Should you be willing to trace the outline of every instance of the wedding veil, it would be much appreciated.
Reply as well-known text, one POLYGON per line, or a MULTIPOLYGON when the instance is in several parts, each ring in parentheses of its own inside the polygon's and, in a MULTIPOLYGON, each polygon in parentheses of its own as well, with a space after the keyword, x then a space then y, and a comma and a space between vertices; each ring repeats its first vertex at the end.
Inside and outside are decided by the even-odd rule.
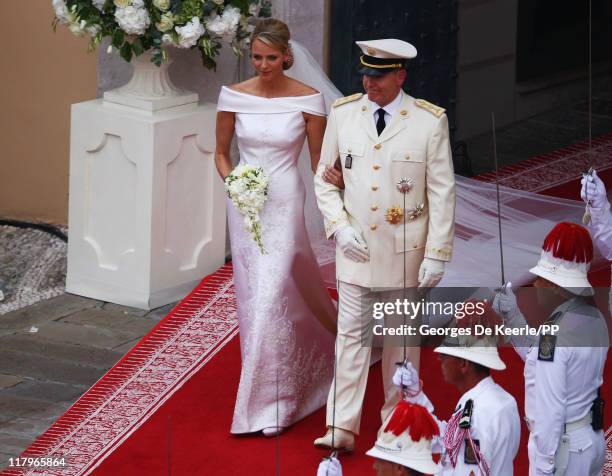
MULTIPOLYGON (((439 286, 454 287, 495 287, 501 285, 500 243, 498 227, 496 185, 456 175, 456 229, 452 259, 439 286)), ((537 263, 544 238, 556 223, 562 220, 580 222, 584 207, 581 202, 531 193, 500 186, 501 217, 506 279, 512 281, 514 285, 524 285, 533 279, 528 270, 537 263)), ((313 177, 308 156, 307 144, 300 155, 300 169, 307 191, 305 210, 306 225, 312 245, 328 285, 334 285, 333 266, 335 247, 333 241, 325 239, 322 216, 317 208, 313 185, 313 177)), ((291 40, 295 64, 285 73, 323 93, 328 113, 334 100, 342 96, 313 57, 303 45, 291 40)))

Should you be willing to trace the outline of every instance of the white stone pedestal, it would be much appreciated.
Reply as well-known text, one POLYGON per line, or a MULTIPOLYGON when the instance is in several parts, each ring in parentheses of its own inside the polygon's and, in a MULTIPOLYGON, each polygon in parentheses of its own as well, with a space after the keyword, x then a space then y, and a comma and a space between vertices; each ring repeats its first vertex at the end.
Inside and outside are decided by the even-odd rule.
POLYGON ((224 263, 225 243, 225 193, 214 164, 215 106, 191 104, 152 112, 97 100, 72 105, 71 125, 69 224, 67 292, 128 306, 150 309, 181 299, 208 273, 212 272, 224 263))

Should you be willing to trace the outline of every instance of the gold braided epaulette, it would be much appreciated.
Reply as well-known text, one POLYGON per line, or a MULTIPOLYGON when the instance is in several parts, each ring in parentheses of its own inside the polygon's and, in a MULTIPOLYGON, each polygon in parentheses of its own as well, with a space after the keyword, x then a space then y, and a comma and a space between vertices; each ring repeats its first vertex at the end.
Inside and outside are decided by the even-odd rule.
POLYGON ((352 95, 340 98, 335 101, 334 102, 332 106, 334 108, 347 103, 360 99, 363 95, 362 93, 357 93, 352 95))
POLYGON ((418 99, 414 102, 417 106, 429 112, 438 118, 444 115, 445 109, 429 102, 423 99, 418 99))

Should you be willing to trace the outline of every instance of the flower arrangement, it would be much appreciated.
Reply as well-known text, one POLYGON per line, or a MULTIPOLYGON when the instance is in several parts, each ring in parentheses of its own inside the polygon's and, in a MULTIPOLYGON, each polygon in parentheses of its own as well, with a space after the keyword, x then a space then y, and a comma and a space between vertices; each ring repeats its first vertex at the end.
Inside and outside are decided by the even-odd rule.
POLYGON ((245 229, 250 233, 257 244, 262 254, 266 253, 262 240, 261 227, 259 219, 259 213, 263 208, 267 197, 268 183, 268 177, 262 168, 246 164, 242 164, 237 166, 225 179, 225 187, 234 206, 244 217, 245 229))
POLYGON ((105 37, 110 38, 109 53, 114 47, 123 59, 130 63, 132 58, 152 49, 152 62, 159 66, 166 58, 163 46, 170 45, 180 48, 196 48, 200 49, 203 65, 209 69, 216 69, 216 58, 224 42, 229 43, 234 53, 239 56, 242 54, 243 42, 249 35, 252 28, 248 21, 250 17, 270 17, 270 0, 52 0, 55 13, 53 28, 59 23, 68 27, 77 36, 91 35, 89 50, 95 50, 105 37))

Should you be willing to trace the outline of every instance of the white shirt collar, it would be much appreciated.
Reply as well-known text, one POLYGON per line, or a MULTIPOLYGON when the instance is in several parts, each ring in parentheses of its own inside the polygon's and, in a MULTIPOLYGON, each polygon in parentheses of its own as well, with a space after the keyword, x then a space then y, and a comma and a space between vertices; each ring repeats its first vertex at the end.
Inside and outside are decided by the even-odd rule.
MULTIPOLYGON (((403 97, 403 92, 401 88, 395 99, 388 104, 384 108, 386 115, 393 116, 395 112, 399 107, 402 101, 403 97)), ((376 111, 381 107, 374 102, 368 99, 369 105, 372 112, 376 120, 377 116, 376 111)))

